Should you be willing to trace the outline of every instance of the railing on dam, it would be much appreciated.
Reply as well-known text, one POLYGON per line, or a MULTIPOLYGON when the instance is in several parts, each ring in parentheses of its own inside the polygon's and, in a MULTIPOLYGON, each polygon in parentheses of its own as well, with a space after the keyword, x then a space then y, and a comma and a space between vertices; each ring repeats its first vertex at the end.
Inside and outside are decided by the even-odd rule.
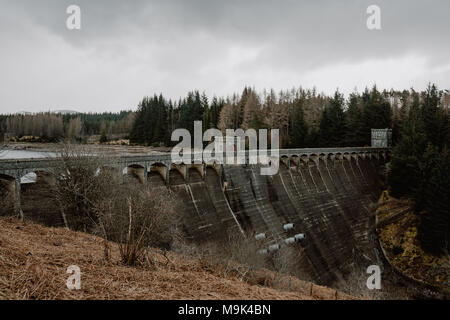
MULTIPOLYGON (((354 155, 381 155, 385 156, 390 150, 390 148, 358 147, 350 147, 346 148, 317 148, 262 150, 253 151, 245 150, 245 158, 247 164, 250 157, 263 154, 270 156, 277 155, 280 157, 307 156, 315 156, 354 155)), ((44 170, 53 167, 58 163, 59 159, 55 157, 53 158, 14 159, 0 160, 0 174, 9 175, 15 177, 15 172, 22 174, 30 170, 44 170)), ((105 157, 105 161, 111 164, 121 165, 140 164, 148 166, 156 163, 160 163, 166 165, 173 163, 171 153, 159 153, 161 154, 141 155, 131 155, 111 156, 105 157)), ((196 163, 196 159, 202 159, 203 152, 192 152, 184 155, 180 153, 183 159, 191 159, 185 164, 196 163)), ((229 153, 223 152, 223 158, 231 157, 229 153)), ((232 158, 235 155, 231 154, 232 158)))

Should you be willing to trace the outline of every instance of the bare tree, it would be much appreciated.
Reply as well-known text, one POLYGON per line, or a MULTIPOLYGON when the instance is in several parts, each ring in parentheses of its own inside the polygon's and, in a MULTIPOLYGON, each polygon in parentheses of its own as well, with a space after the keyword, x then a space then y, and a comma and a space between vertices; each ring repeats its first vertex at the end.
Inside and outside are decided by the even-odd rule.
POLYGON ((4 152, 5 147, 6 149, 5 135, 4 128, 1 122, 0 125, 0 158, 3 151, 4 152))
POLYGON ((49 159, 56 162, 52 170, 52 174, 55 182, 54 186, 53 195, 60 208, 62 217, 66 227, 76 230, 89 231, 96 222, 96 214, 94 209, 97 202, 107 190, 108 182, 108 177, 104 174, 99 174, 106 160, 100 155, 94 155, 89 148, 80 145, 62 144, 58 154, 57 160, 49 159))
POLYGON ((179 220, 175 211, 175 201, 167 188, 152 189, 148 186, 130 182, 125 183, 119 177, 121 170, 105 157, 92 152, 84 146, 64 144, 60 152, 53 173, 55 181, 53 194, 60 207, 62 217, 67 228, 98 234, 105 239, 105 257, 109 259, 109 241, 113 241, 119 244, 122 262, 129 265, 133 265, 143 260, 147 248, 151 246, 167 250, 171 248, 172 243, 179 234, 179 220))
POLYGON ((235 128, 235 124, 234 120, 235 116, 235 108, 231 103, 227 103, 222 109, 219 116, 218 128, 224 132, 227 129, 235 128))
POLYGON ((146 250, 148 247, 159 248, 165 251, 171 249, 173 243, 181 234, 180 227, 180 220, 175 209, 174 199, 167 189, 158 189, 138 184, 131 183, 115 189, 97 203, 96 208, 99 230, 107 240, 118 242, 122 261, 126 265, 133 265, 144 261, 146 250))

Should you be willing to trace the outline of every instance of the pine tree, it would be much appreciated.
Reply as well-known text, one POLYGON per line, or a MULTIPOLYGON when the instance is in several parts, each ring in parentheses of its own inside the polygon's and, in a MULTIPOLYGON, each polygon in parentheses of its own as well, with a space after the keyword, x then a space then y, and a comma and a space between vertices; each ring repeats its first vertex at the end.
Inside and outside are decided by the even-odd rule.
POLYGON ((256 93, 250 90, 247 94, 246 102, 244 108, 244 113, 242 127, 244 129, 253 129, 258 130, 263 127, 263 123, 262 110, 259 98, 256 93))
POLYGON ((108 137, 107 139, 106 131, 102 131, 99 141, 99 143, 103 144, 104 143, 108 142, 108 137))
POLYGON ((419 97, 416 93, 414 101, 410 109, 408 118, 402 127, 401 137, 398 143, 393 150, 389 179, 389 184, 391 188, 392 195, 396 197, 400 197, 404 196, 415 197, 419 194, 418 189, 421 185, 422 181, 420 169, 421 167, 421 160, 427 146, 426 135, 423 122, 421 117, 419 103, 419 97))
POLYGON ((210 113, 210 117, 211 127, 214 128, 218 128, 218 125, 220 112, 224 104, 223 98, 219 100, 217 97, 214 97, 211 104, 210 113))
POLYGON ((290 148, 303 148, 307 146, 308 132, 308 128, 305 122, 304 117, 304 113, 301 101, 297 99, 294 103, 295 110, 294 117, 291 130, 292 136, 290 144, 290 148))
POLYGON ((419 230, 419 238, 423 248, 430 252, 438 254, 446 253, 450 252, 450 153, 446 147, 440 154, 436 148, 430 148, 428 157, 430 158, 430 168, 428 182, 425 189, 425 201, 424 205, 425 213, 421 218, 419 230))
POLYGON ((319 134, 320 145, 324 147, 335 147, 342 146, 344 143, 345 134, 346 130, 346 123, 343 108, 344 104, 344 100, 343 95, 336 91, 333 98, 330 100, 329 105, 323 112, 321 121, 319 129, 320 129, 319 134))
POLYGON ((344 141, 345 141, 344 145, 350 147, 365 146, 365 138, 363 116, 362 110, 360 104, 360 97, 358 93, 351 93, 349 99, 348 108, 345 113, 346 119, 346 132, 344 141))
POLYGON ((448 116, 440 106, 440 104, 443 93, 434 85, 429 84, 426 90, 422 95, 423 102, 421 108, 422 116, 427 137, 431 144, 435 145, 441 150, 449 140, 449 121, 448 116))

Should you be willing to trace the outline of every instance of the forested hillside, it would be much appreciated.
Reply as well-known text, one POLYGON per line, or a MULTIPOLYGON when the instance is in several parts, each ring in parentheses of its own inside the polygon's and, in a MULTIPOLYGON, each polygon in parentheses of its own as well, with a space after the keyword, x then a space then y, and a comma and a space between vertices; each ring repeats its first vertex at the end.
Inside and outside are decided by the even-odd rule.
MULTIPOLYGON (((160 95, 144 98, 139 105, 136 114, 136 119, 130 134, 131 142, 152 145, 171 145, 170 136, 172 131, 177 128, 186 128, 192 133, 194 120, 203 120, 203 129, 218 128, 222 130, 242 128, 247 129, 276 128, 280 130, 280 146, 285 147, 315 147, 360 146, 371 145, 371 128, 392 128, 394 142, 399 140, 402 125, 408 117, 411 108, 418 103, 424 103, 427 92, 417 92, 413 90, 395 91, 379 90, 375 87, 350 94, 347 100, 338 90, 331 96, 302 88, 282 91, 276 94, 274 90, 259 92, 247 86, 240 95, 235 94, 226 98, 209 97, 196 91, 188 93, 186 97, 175 102, 160 95)), ((448 116, 449 93, 435 89, 440 109, 448 116)))
POLYGON ((83 138, 92 135, 112 135, 117 134, 128 135, 133 124, 134 118, 134 113, 130 111, 123 111, 119 113, 73 113, 69 114, 53 113, 22 114, 0 115, 0 133, 6 134, 10 137, 14 137, 31 136, 36 137, 36 141, 41 142, 56 142, 62 139, 72 139, 82 142, 83 138))
POLYGON ((275 128, 280 129, 280 144, 283 148, 358 146, 370 146, 371 128, 392 128, 394 146, 389 182, 394 196, 415 199, 416 209, 421 221, 418 237, 426 250, 439 254, 449 253, 450 245, 450 156, 448 148, 450 144, 450 121, 449 112, 450 96, 448 90, 443 91, 431 84, 422 92, 418 92, 413 89, 400 91, 379 91, 376 86, 361 93, 353 92, 346 101, 343 95, 337 91, 331 97, 312 90, 296 89, 276 93, 272 90, 259 94, 252 88, 246 86, 241 95, 234 95, 225 99, 213 98, 211 102, 197 91, 188 93, 187 97, 175 103, 166 99, 162 95, 144 98, 138 108, 136 118, 130 137, 132 142, 153 145, 171 145, 170 134, 175 128, 185 128, 193 133, 193 120, 203 120, 204 130, 217 127, 222 130, 241 128, 246 129, 275 128))

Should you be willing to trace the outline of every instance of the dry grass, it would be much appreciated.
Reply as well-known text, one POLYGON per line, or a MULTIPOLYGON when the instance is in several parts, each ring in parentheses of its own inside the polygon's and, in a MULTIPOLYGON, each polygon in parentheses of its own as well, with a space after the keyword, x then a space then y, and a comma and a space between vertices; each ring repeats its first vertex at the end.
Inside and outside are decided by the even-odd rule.
POLYGON ((0 218, 0 299, 257 299, 313 299, 307 294, 280 291, 243 282, 233 276, 224 277, 222 272, 209 266, 205 266, 198 260, 170 252, 164 257, 161 251, 155 249, 149 250, 148 254, 152 256, 153 266, 129 267, 120 264, 119 250, 116 244, 110 243, 111 259, 108 263, 104 258, 104 247, 102 238, 79 232, 75 232, 60 228, 49 228, 27 222, 21 222, 12 218, 0 218), (67 290, 66 281, 69 276, 66 271, 69 265, 78 265, 81 270, 81 290, 67 290))

